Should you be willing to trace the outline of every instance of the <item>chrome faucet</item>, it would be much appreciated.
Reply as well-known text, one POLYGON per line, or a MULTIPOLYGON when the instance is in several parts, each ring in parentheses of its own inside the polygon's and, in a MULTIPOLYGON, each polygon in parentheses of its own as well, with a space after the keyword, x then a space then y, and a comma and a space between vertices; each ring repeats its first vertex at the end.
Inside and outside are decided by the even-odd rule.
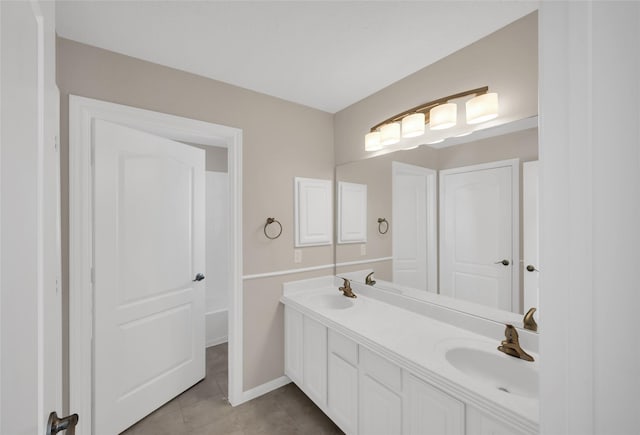
POLYGON ((505 330, 505 340, 502 341, 500 346, 496 349, 508 355, 528 361, 534 361, 534 358, 528 354, 520 347, 518 333, 514 326, 507 324, 505 330))
POLYGON ((344 296, 346 297, 353 298, 357 298, 357 297, 353 292, 350 285, 350 281, 348 279, 344 278, 343 279, 344 282, 342 287, 339 287, 339 291, 342 291, 344 296))
POLYGON ((365 281, 366 284, 372 286, 376 284, 376 281, 372 278, 374 273, 373 271, 367 275, 365 281))

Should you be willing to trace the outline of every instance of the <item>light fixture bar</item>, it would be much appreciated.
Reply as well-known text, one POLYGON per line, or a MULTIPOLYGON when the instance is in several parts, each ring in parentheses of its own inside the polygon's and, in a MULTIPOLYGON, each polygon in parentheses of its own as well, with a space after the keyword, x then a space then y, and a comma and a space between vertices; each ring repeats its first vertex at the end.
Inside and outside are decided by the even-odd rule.
POLYGON ((393 116, 377 124, 370 129, 371 132, 377 131, 381 127, 386 124, 401 121, 405 116, 417 113, 425 113, 425 123, 429 123, 429 113, 430 109, 438 105, 446 103, 452 100, 472 95, 478 96, 488 93, 488 85, 480 88, 470 90, 454 94, 425 103, 422 104, 393 116))

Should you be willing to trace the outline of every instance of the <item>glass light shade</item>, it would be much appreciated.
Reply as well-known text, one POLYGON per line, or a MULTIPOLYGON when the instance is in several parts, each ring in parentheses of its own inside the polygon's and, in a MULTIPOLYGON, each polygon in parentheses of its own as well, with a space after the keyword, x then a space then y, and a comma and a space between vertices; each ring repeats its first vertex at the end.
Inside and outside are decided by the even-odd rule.
POLYGON ((430 120, 429 124, 431 130, 441 130, 450 128, 456 125, 457 117, 457 104, 453 103, 445 103, 447 104, 442 104, 435 107, 430 110, 430 120))
POLYGON ((381 134, 377 131, 369 133, 365 135, 365 151, 376 151, 381 149, 382 145, 380 139, 381 134))
POLYGON ((488 121, 497 117, 498 115, 498 93, 488 93, 472 98, 466 102, 466 118, 468 124, 476 124, 488 121))
POLYGON ((402 137, 406 138, 415 137, 422 135, 425 131, 425 113, 414 113, 404 117, 402 120, 402 137))
POLYGON ((384 146, 396 144, 400 141, 400 136, 401 128, 400 123, 396 122, 383 125, 380 130, 381 140, 381 144, 384 146))

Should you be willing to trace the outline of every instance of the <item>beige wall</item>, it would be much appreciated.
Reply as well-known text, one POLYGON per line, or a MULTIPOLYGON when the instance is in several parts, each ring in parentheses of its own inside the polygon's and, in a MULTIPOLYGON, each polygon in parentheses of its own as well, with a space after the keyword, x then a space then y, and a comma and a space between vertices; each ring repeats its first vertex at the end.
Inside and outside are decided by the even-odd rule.
POLYGON ((509 118, 504 120, 517 120, 537 115, 537 77, 538 63, 537 11, 462 49, 337 113, 334 126, 335 138, 334 142, 336 163, 341 164, 370 157, 371 153, 364 152, 364 136, 372 126, 411 107, 451 94, 487 85, 490 89, 499 93, 501 116, 509 118))
POLYGON ((205 171, 224 172, 228 172, 228 153, 226 148, 211 146, 201 145, 192 143, 184 142, 187 144, 194 147, 202 149, 205 151, 205 171))
MULTIPOLYGON (((63 39, 57 38, 57 82, 61 92, 61 141, 63 184, 63 280, 68 283, 68 210, 68 95, 73 94, 205 121, 243 129, 243 273, 247 275, 333 263, 333 246, 303 248, 302 264, 293 264, 293 178, 297 176, 332 179, 334 171, 333 144, 333 118, 331 114, 188 73, 63 39), (283 234, 279 239, 271 241, 263 237, 262 228, 268 216, 279 218, 283 226, 283 234)), ((245 366, 244 390, 255 387, 283 374, 283 340, 282 311, 279 304, 281 282, 292 279, 288 276, 283 279, 258 279, 245 282, 244 289, 245 316, 244 335, 245 366)), ((68 319, 68 287, 63 288, 64 318, 68 319)), ((315 275, 291 275, 297 279, 315 275)))

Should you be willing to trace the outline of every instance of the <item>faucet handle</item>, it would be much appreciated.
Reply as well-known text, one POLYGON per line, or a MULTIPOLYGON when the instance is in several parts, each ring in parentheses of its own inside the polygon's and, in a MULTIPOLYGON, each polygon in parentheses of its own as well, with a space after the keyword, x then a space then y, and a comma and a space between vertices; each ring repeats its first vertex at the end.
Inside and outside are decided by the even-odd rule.
POLYGON ((365 280, 365 284, 372 286, 376 284, 376 282, 373 278, 374 271, 373 273, 373 271, 367 275, 365 280))
POLYGON ((524 328, 535 332, 538 328, 537 322, 535 320, 533 316, 537 309, 535 307, 531 307, 524 316, 523 320, 524 328))

